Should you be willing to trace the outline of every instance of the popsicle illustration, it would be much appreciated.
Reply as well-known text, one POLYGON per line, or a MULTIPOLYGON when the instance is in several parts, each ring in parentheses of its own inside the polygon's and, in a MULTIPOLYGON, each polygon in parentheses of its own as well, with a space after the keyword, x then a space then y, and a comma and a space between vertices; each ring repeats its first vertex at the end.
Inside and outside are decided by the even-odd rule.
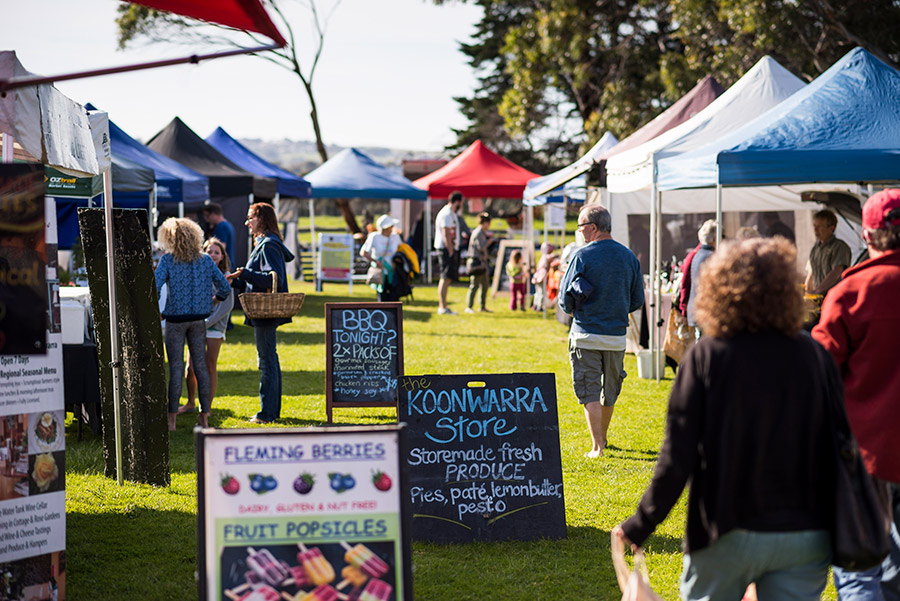
POLYGON ((266 549, 258 551, 248 546, 247 550, 249 555, 247 562, 248 566, 268 583, 272 585, 278 585, 284 581, 289 575, 288 571, 284 564, 275 559, 271 552, 266 549))
POLYGON ((393 590, 391 585, 377 578, 374 578, 369 581, 359 598, 359 601, 387 601, 389 598, 393 590))
POLYGON ((312 591, 301 598, 300 601, 337 601, 338 597, 338 593, 334 588, 327 584, 319 585, 312 591))
POLYGON ((225 595, 234 601, 280 601, 279 593, 274 589, 266 584, 262 584, 242 595, 230 590, 226 590, 225 595))
POLYGON ((290 576, 283 584, 285 586, 295 585, 299 588, 304 588, 310 586, 312 583, 309 578, 304 567, 301 565, 289 567, 288 569, 290 576))
POLYGON ((332 582, 335 578, 335 573, 332 566, 317 547, 307 549, 302 543, 298 543, 301 552, 297 556, 297 560, 303 567, 311 583, 317 586, 328 584, 332 582))
POLYGON ((389 568, 385 562, 364 545, 358 544, 351 548, 348 543, 342 541, 341 544, 346 551, 345 556, 345 560, 351 565, 370 577, 377 578, 386 574, 389 568))
POLYGON ((368 576, 353 566, 351 565, 345 565, 341 572, 342 580, 336 588, 340 590, 350 584, 355 588, 360 588, 365 584, 368 579, 368 576))

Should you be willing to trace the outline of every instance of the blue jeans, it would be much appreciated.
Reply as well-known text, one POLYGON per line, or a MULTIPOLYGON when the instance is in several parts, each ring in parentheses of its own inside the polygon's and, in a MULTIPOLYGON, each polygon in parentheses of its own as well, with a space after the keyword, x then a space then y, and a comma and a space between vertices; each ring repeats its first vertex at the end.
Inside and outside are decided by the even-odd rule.
POLYGON ((280 417, 282 384, 281 369, 277 352, 276 325, 270 326, 254 326, 254 332, 258 356, 258 364, 261 374, 259 390, 261 405, 261 410, 255 415, 259 419, 270 421, 276 420, 280 417))
POLYGON ((892 497, 893 522, 891 528, 891 544, 890 553, 881 565, 871 569, 857 572, 848 571, 837 567, 832 568, 839 601, 900 601, 900 532, 897 527, 900 522, 900 484, 888 484, 892 497))
POLYGON ((759 599, 776 599, 780 601, 817 601, 825 587, 831 557, 830 536, 826 530, 815 530, 788 532, 761 532, 738 529, 729 532, 708 547, 684 556, 681 586, 681 598, 686 601, 739 601, 750 582, 755 582, 759 599))

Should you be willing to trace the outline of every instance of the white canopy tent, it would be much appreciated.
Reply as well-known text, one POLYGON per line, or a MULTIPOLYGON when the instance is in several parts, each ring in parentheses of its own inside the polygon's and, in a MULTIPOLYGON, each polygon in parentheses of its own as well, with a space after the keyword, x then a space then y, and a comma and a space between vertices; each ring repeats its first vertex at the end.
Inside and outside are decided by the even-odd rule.
MULTIPOLYGON (((628 212, 650 213, 650 280, 652 284, 649 317, 652 323, 660 323, 659 288, 660 284, 662 200, 657 187, 657 161, 663 157, 676 155, 704 145, 725 135, 767 111, 805 86, 803 82, 767 55, 755 64, 743 77, 697 114, 683 123, 636 147, 610 157, 606 163, 608 189, 612 196, 611 204, 615 205, 614 218, 619 220, 620 230, 628 212), (638 196, 620 201, 619 194, 642 191, 638 196), (636 206, 643 197, 644 211, 636 206)), ((768 203, 759 193, 744 195, 742 210, 779 210, 758 207, 792 203, 786 196, 768 203)), ((695 194, 681 196, 681 211, 670 205, 669 194, 665 198, 669 212, 700 212, 695 194)), ((650 336, 650 350, 658 353, 659 341, 657 336, 650 336)))

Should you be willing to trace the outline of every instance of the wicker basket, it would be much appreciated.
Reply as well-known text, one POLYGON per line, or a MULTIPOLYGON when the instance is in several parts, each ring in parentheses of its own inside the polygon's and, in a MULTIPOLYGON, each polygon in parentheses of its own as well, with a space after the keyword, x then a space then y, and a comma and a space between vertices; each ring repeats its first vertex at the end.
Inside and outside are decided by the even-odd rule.
POLYGON ((277 293, 277 274, 271 271, 273 293, 244 293, 239 295, 240 302, 247 317, 254 319, 290 318, 297 314, 303 303, 306 294, 300 293, 277 293))

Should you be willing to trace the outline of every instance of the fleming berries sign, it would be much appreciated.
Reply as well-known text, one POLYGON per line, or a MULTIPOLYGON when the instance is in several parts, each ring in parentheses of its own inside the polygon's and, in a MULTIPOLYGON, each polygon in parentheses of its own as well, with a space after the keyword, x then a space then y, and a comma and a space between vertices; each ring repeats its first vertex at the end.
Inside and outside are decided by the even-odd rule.
POLYGON ((390 601, 412 599, 407 511, 402 510, 408 503, 405 466, 401 459, 406 432, 399 426, 248 430, 238 431, 209 430, 198 432, 198 477, 200 581, 200 600, 252 599, 261 601, 302 598, 315 593, 315 599, 368 598, 390 601))

